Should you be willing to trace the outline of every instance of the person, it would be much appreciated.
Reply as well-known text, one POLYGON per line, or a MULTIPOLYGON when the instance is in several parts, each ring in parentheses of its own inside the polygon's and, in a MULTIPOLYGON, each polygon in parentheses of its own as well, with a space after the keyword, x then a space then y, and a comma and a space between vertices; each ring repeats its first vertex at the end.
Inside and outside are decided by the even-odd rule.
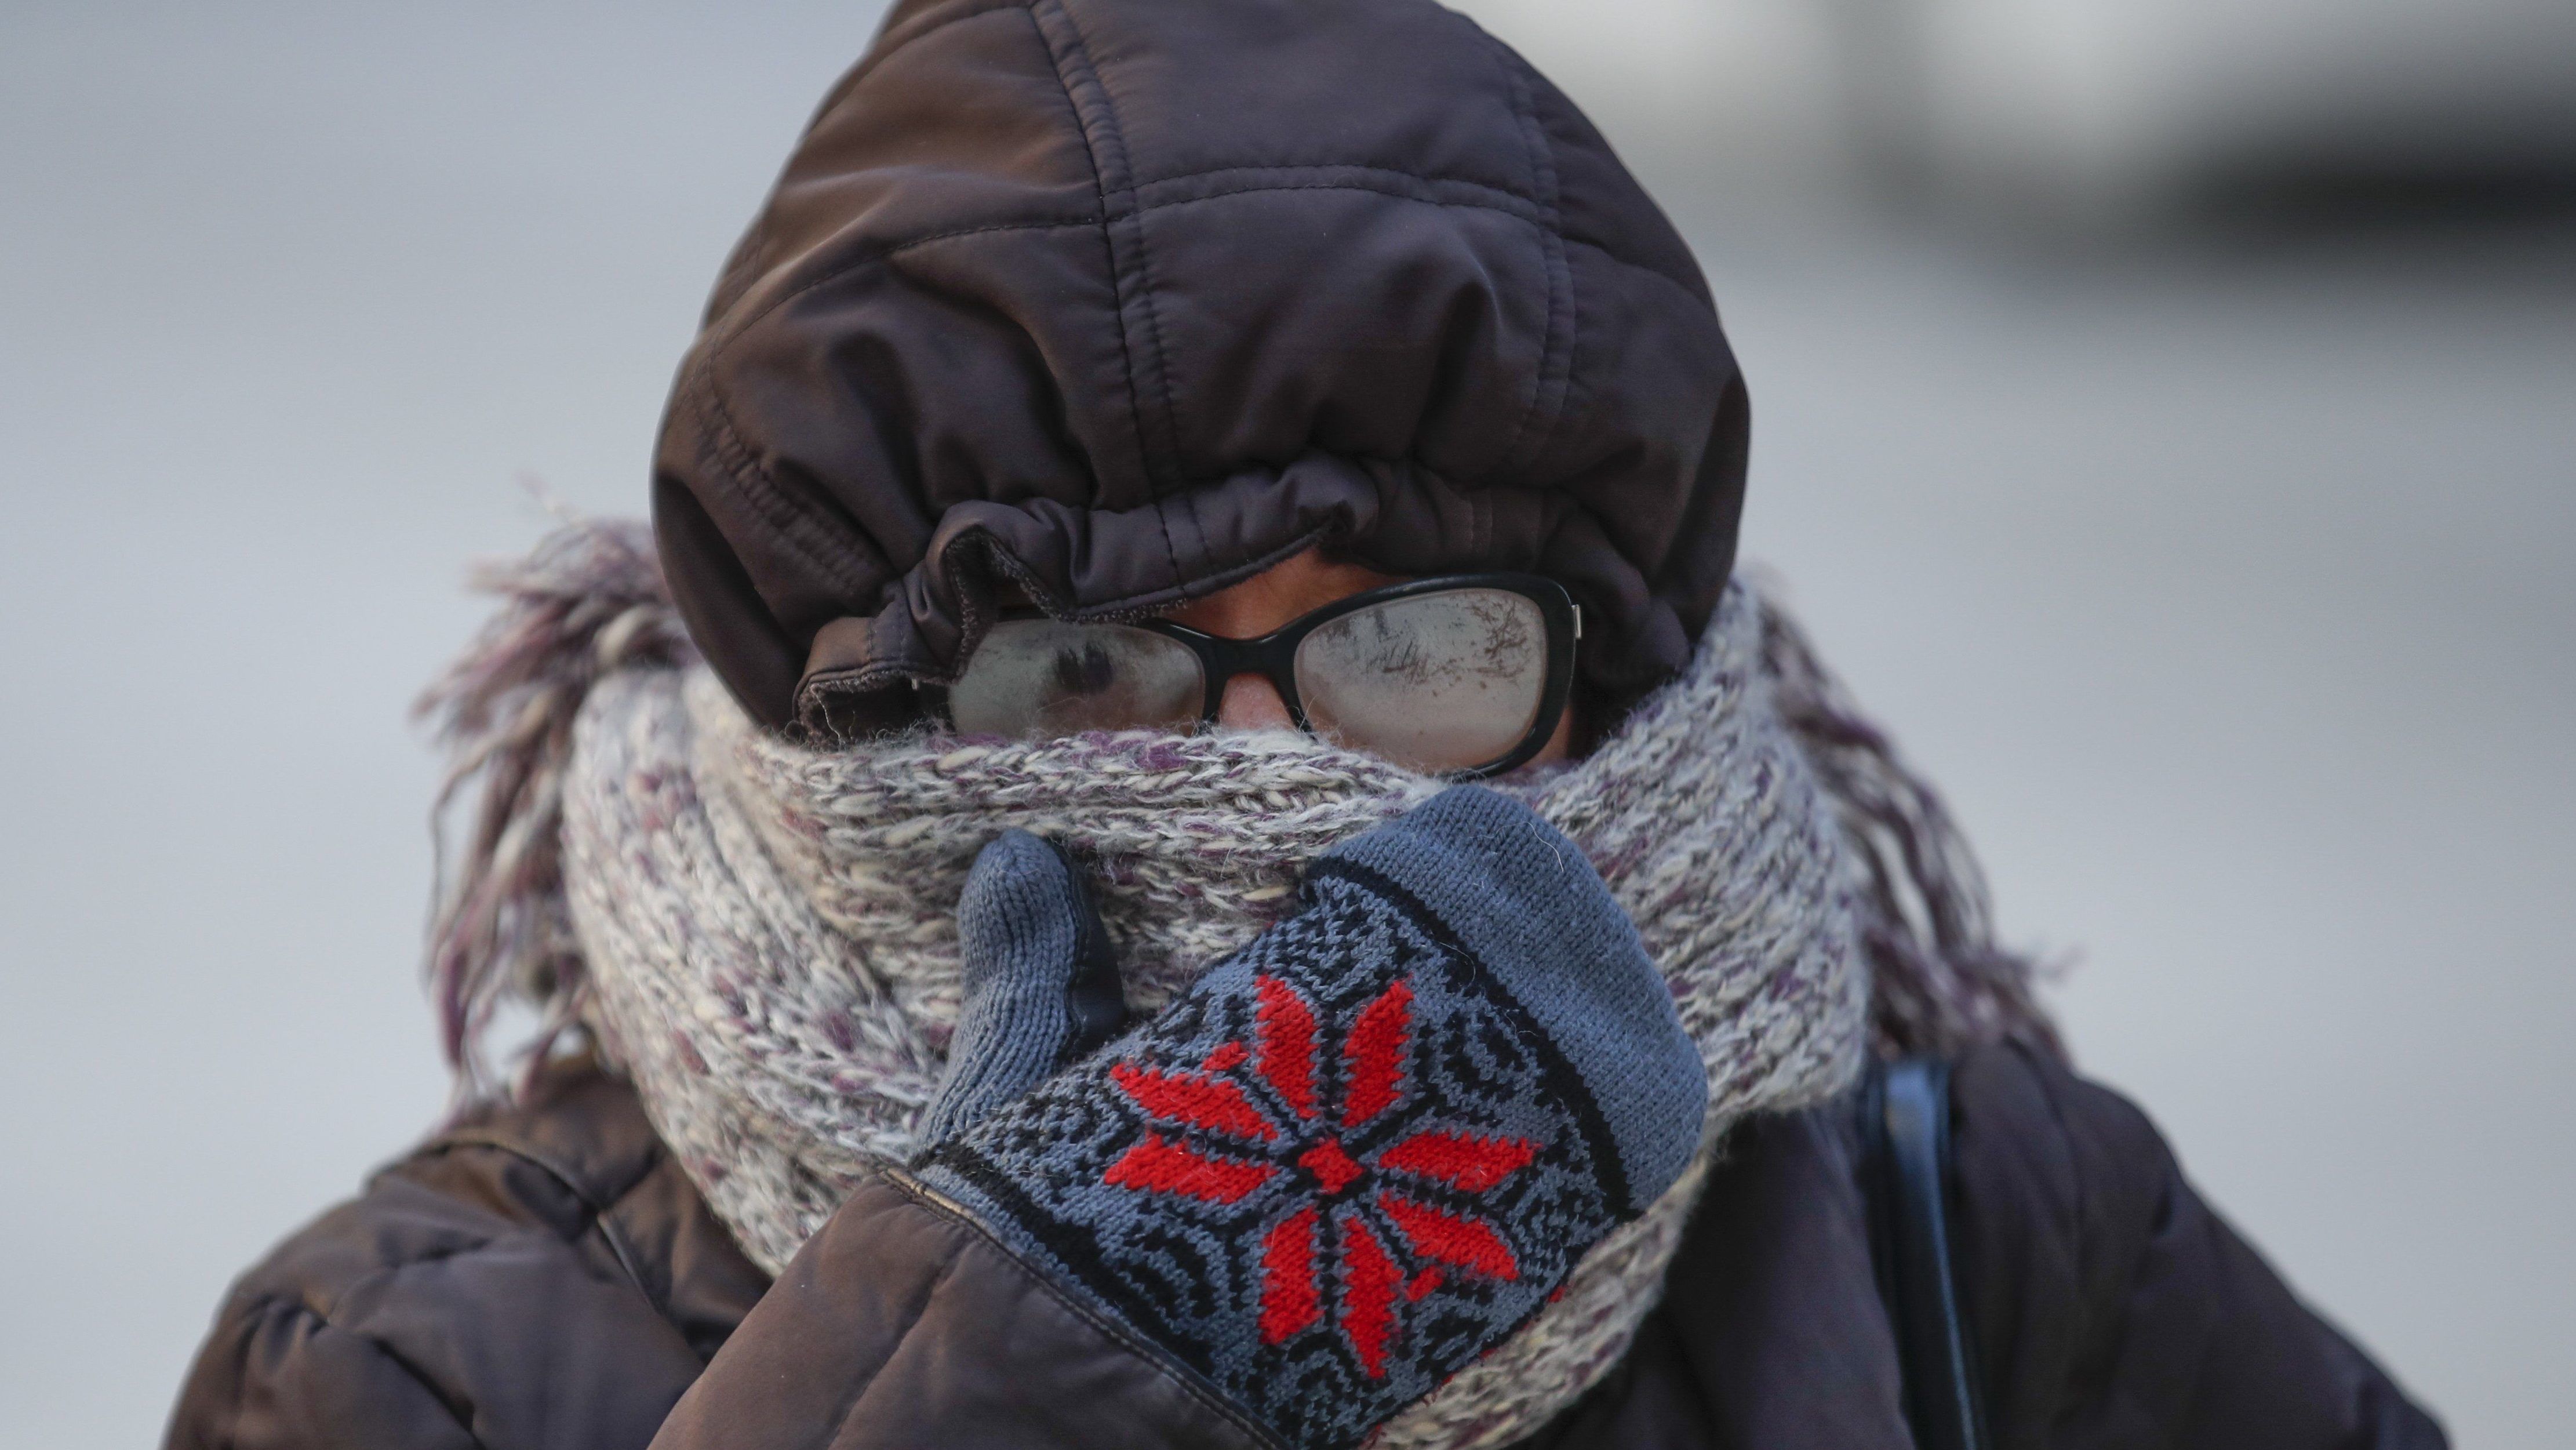
POLYGON ((450 791, 473 804, 433 935, 430 972, 460 1095, 450 1123, 245 1274, 222 1307, 173 1412, 171 1447, 1225 1446, 1904 1447, 1916 1399, 1883 1275, 1864 1083, 1897 1057, 1947 1064, 1946 1250, 1986 1442, 1998 1446, 2437 1447, 2442 1432, 2200 1200, 2139 1111, 2072 1072, 2023 960, 1995 945, 1973 857, 1781 610, 1734 575, 1749 419, 1744 388, 1692 255, 1576 108, 1509 50, 1427 0, 905 0, 821 109, 723 276, 665 415, 651 525, 577 522, 486 579, 501 613, 425 703, 456 748, 450 791), (518 1013, 537 1041, 505 1075, 489 1042, 518 1013))

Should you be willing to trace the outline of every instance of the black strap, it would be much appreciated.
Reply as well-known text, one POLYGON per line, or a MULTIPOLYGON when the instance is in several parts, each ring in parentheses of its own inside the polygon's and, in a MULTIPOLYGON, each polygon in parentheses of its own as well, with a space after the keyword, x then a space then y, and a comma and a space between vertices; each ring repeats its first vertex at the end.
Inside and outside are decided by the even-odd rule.
POLYGON ((1950 1154, 1949 1064, 1915 1057, 1874 1067, 1863 1092, 1863 1128, 1879 1287, 1894 1329, 1904 1378, 1907 1415, 1918 1450, 1984 1450, 1988 1443, 1980 1386, 1955 1279, 1948 1221, 1947 1186, 1950 1154))

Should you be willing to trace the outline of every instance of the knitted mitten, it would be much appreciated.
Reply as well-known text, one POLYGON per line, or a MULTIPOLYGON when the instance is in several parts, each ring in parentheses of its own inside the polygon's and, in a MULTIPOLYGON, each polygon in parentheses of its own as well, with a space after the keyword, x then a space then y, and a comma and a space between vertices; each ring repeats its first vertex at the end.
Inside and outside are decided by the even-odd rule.
POLYGON ((1286 1439, 1303 1446, 1347 1447, 1507 1336, 1541 1307, 1587 1249, 1659 1196, 1692 1159, 1706 1106, 1705 1071, 1631 925, 1578 851, 1525 807, 1481 788, 1461 787, 1330 852, 1306 873, 1299 912, 1209 971, 1170 1006, 1102 1051, 931 1149, 916 1168, 921 1181, 971 1210, 1004 1241, 1099 1302, 1286 1439))
POLYGON ((1059 849, 1024 831, 1011 830, 988 844, 978 856, 961 896, 958 919, 963 970, 963 996, 945 1074, 918 1127, 923 1141, 939 1141, 1022 1095, 1072 1060, 1094 1051, 1126 1024, 1117 969, 1100 920, 1072 865, 1059 849))

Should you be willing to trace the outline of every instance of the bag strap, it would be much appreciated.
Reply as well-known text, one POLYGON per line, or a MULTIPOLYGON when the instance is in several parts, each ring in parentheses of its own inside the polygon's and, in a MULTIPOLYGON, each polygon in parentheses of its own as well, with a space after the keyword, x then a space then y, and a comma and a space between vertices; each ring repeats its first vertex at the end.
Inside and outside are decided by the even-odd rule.
POLYGON ((1950 1064, 1935 1059, 1911 1058, 1873 1066, 1862 1095, 1864 1171, 1871 1206, 1874 1264, 1899 1351, 1907 1415, 1918 1450, 1985 1450, 1989 1443, 1978 1376, 1958 1291, 1950 1240, 1947 1187, 1950 1164, 1950 1064))

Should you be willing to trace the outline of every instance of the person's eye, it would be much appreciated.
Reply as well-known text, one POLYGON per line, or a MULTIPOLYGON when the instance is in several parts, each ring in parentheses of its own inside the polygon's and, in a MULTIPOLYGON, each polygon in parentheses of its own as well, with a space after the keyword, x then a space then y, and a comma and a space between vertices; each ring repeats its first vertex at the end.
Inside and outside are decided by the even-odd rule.
POLYGON ((1052 672, 1052 683, 1059 696, 1096 696, 1111 690, 1117 682, 1118 667, 1109 650, 1095 642, 1085 642, 1079 645, 1062 648, 1057 654, 1052 672))
POLYGON ((1195 654, 1177 641, 1130 626, 1024 619, 998 622, 972 656, 947 697, 952 722, 962 731, 1029 738, 1095 729, 1178 728, 1197 720, 1204 680, 1195 654))

